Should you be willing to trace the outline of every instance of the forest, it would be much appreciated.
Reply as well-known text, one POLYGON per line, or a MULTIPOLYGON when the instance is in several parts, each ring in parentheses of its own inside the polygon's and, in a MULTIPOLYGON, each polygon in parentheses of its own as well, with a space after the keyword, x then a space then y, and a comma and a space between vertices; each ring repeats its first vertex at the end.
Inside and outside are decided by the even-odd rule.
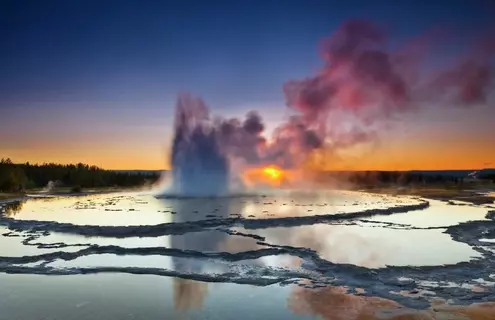
MULTIPOLYGON (((87 188, 118 187, 136 187, 154 183, 159 179, 159 172, 146 173, 142 172, 119 172, 88 165, 83 163, 66 165, 50 163, 40 164, 21 163, 17 164, 8 159, 0 159, 0 192, 22 192, 29 189, 46 188, 50 185, 69 188, 75 192, 87 188)), ((346 181, 360 187, 384 185, 394 185, 443 184, 460 185, 464 184, 464 178, 441 175, 428 175, 415 172, 380 171, 370 171, 354 172, 332 172, 322 173, 317 180, 322 182, 328 178, 332 178, 342 181, 346 181)), ((480 178, 495 182, 495 175, 489 174, 480 178)))
POLYGON ((66 165, 50 163, 40 164, 20 163, 22 164, 13 163, 9 158, 0 160, 0 192, 22 192, 29 189, 41 188, 45 188, 50 185, 60 187, 67 187, 74 191, 79 191, 85 188, 114 187, 135 187, 155 182, 158 178, 158 174, 130 173, 105 170, 96 166, 91 166, 83 163, 66 165))
POLYGON ((343 171, 341 172, 328 172, 325 174, 320 174, 317 179, 323 182, 331 180, 338 181, 347 182, 356 187, 364 188, 369 187, 394 186, 428 185, 464 187, 471 183, 484 184, 495 183, 495 175, 490 173, 481 175, 474 181, 470 181, 467 177, 454 174, 428 173, 417 171, 343 171))

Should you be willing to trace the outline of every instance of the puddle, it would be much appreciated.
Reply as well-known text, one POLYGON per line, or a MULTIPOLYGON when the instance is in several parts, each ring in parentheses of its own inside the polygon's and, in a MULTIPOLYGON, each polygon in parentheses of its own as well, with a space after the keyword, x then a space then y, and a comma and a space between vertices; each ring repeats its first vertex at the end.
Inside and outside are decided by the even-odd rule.
POLYGON ((276 270, 280 268, 297 268, 300 263, 297 258, 288 255, 272 256, 267 256, 257 259, 250 259, 233 262, 225 261, 221 259, 204 259, 192 257, 187 258, 172 256, 148 255, 144 256, 136 255, 97 254, 82 256, 70 261, 57 260, 46 264, 46 266, 61 269, 74 268, 82 271, 86 269, 98 268, 103 270, 108 267, 112 267, 124 270, 132 268, 137 270, 142 269, 143 274, 147 272, 147 268, 151 272, 156 269, 167 270, 183 274, 208 275, 215 277, 221 277, 222 274, 235 274, 236 276, 252 274, 261 274, 266 273, 263 268, 267 267, 276 270))
POLYGON ((122 256, 111 254, 99 254, 95 255, 89 255, 80 257, 70 261, 65 261, 57 260, 46 265, 49 267, 62 268, 103 268, 107 267, 126 268, 139 268, 162 269, 175 271, 183 273, 208 274, 221 274, 221 273, 238 271, 234 265, 230 265, 226 262, 221 260, 205 260, 193 258, 187 258, 152 255, 141 256, 137 255, 128 255, 122 256))
MULTIPOLYGON (((58 249, 54 248, 50 248, 40 249, 34 246, 25 245, 23 243, 29 235, 25 234, 13 232, 4 227, 0 227, 0 257, 19 257, 26 256, 37 255, 41 253, 46 253, 58 251, 58 249)), ((67 248, 66 251, 76 251, 80 248, 67 248)))
MULTIPOLYGON (((469 245, 451 240, 450 235, 444 233, 440 230, 405 230, 376 227, 317 224, 316 225, 286 228, 275 228, 260 230, 248 230, 252 233, 265 237, 265 241, 271 244, 308 248, 316 251, 322 258, 335 263, 347 263, 370 268, 376 268, 389 266, 428 266, 454 264, 463 261, 468 261, 474 258, 481 257, 480 253, 472 249, 469 245)), ((241 229, 240 232, 248 232, 241 229)))
POLYGON ((104 246, 114 245, 125 248, 143 248, 156 247, 175 248, 183 250, 189 250, 205 252, 225 252, 234 253, 256 249, 260 246, 256 244, 259 240, 248 237, 232 235, 222 231, 216 230, 207 230, 209 231, 194 232, 178 235, 173 235, 153 237, 130 237, 122 238, 100 237, 88 237, 77 235, 61 233, 53 233, 41 237, 35 242, 47 245, 53 243, 63 243, 67 245, 78 245, 82 244, 104 246))
POLYGON ((419 211, 415 211, 414 214, 394 214, 387 216, 376 216, 369 219, 370 220, 380 222, 390 222, 400 224, 406 224, 415 227, 425 228, 428 227, 435 227, 452 226, 461 223, 476 220, 487 220, 485 217, 487 213, 486 208, 471 206, 464 206, 446 205, 445 202, 429 200, 430 205, 427 209, 419 211))

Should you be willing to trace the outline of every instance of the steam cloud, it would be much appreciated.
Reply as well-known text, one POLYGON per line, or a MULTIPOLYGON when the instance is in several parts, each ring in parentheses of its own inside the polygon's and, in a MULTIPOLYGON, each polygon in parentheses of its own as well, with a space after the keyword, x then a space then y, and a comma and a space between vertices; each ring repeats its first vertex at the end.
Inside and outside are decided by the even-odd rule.
MULTIPOLYGON (((290 80, 282 86, 287 106, 295 113, 275 130, 270 142, 263 136, 264 126, 261 116, 255 111, 248 112, 244 120, 215 118, 211 119, 207 107, 201 99, 185 94, 179 95, 172 156, 175 183, 182 189, 197 189, 204 177, 198 177, 199 170, 217 182, 216 186, 228 186, 229 166, 233 164, 247 165, 274 164, 286 168, 299 167, 315 149, 335 151, 374 141, 377 135, 377 126, 389 119, 432 105, 456 106, 471 106, 479 104, 494 104, 490 100, 494 74, 495 38, 489 38, 477 44, 475 48, 451 67, 434 71, 422 72, 422 63, 427 62, 424 52, 427 48, 426 44, 418 43, 403 50, 389 50, 385 33, 376 25, 367 21, 349 21, 340 26, 338 30, 322 43, 323 68, 315 75, 301 80, 290 80)), ((214 193, 223 192, 229 187, 220 187, 214 193)))

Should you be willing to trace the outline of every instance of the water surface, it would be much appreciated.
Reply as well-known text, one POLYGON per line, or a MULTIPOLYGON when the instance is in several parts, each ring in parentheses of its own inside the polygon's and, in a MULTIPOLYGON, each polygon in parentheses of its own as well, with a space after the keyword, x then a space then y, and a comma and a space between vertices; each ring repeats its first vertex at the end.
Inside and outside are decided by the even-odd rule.
POLYGON ((458 303, 490 301, 495 287, 490 272, 495 252, 486 213, 484 207, 451 205, 433 200, 427 208, 421 200, 408 197, 394 197, 353 192, 320 191, 314 193, 288 192, 250 197, 187 199, 159 199, 150 194, 113 194, 70 197, 47 197, 27 200, 3 206, 0 231, 0 268, 2 281, 0 305, 5 319, 37 319, 37 309, 41 318, 61 319, 153 319, 173 317, 199 319, 239 319, 277 318, 282 319, 322 318, 329 319, 385 319, 408 314, 431 316, 431 305, 436 301, 458 303), (474 220, 479 221, 455 230, 451 229, 474 220), (53 302, 56 295, 62 296, 62 303, 53 302), (329 313, 331 309, 340 315, 336 318, 329 313), (374 210, 364 216, 362 210, 374 210))

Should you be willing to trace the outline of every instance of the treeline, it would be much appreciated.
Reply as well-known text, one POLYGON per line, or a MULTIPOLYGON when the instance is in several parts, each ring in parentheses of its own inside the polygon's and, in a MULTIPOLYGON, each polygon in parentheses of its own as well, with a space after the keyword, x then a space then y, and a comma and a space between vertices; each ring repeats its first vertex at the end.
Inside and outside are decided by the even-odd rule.
POLYGON ((0 159, 0 192, 20 192, 28 189, 52 187, 69 187, 74 191, 78 191, 84 188, 109 187, 132 187, 152 183, 158 179, 158 174, 128 173, 111 171, 81 163, 77 164, 65 165, 49 163, 43 164, 29 164, 31 163, 17 164, 13 163, 10 159, 0 159))
POLYGON ((436 174, 428 174, 417 172, 407 172, 385 171, 368 171, 364 172, 356 173, 349 177, 349 182, 359 185, 369 185, 378 183, 383 184, 395 184, 399 185, 422 184, 459 184, 463 182, 463 178, 459 177, 436 174))
POLYGON ((484 174, 486 175, 481 175, 480 177, 481 179, 492 180, 493 183, 495 183, 495 174, 484 174))
MULTIPOLYGON (((380 171, 369 171, 355 172, 351 171, 347 172, 344 171, 340 172, 328 172, 320 176, 321 181, 329 179, 346 182, 350 183, 354 185, 364 187, 368 186, 391 185, 411 185, 428 184, 426 185, 443 184, 460 185, 466 182, 463 177, 448 175, 425 173, 420 172, 380 171)), ((479 178, 495 181, 495 177, 486 177, 484 176, 479 178)))

